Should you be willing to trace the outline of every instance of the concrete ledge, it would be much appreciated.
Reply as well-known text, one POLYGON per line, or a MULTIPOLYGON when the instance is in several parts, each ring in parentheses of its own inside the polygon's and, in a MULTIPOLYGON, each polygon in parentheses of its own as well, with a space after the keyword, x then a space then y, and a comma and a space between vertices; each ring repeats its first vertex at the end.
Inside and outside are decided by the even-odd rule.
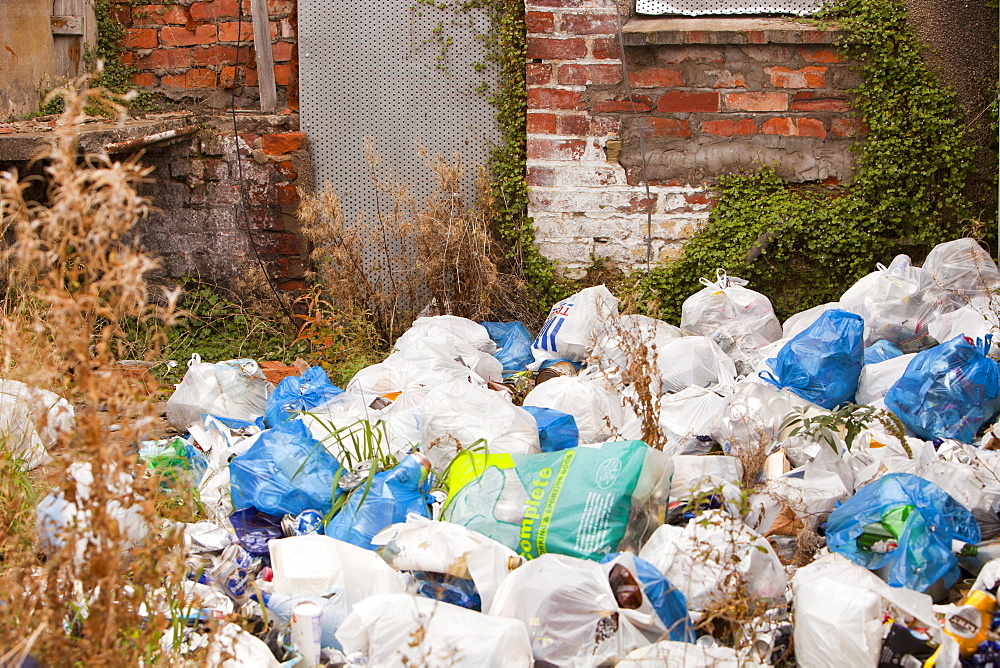
POLYGON ((688 18, 632 17, 623 28, 623 39, 626 46, 706 44, 738 45, 753 44, 833 44, 848 33, 834 26, 822 27, 818 24, 793 19, 709 17, 688 18))

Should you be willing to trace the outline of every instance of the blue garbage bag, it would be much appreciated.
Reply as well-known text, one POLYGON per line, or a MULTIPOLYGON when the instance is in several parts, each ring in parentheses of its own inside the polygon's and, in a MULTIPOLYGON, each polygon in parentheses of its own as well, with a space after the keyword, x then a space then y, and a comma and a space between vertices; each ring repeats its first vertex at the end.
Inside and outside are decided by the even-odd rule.
POLYGON ((816 321, 785 344, 774 358, 767 361, 773 372, 761 371, 760 377, 778 387, 787 389, 805 399, 829 409, 854 398, 864 360, 863 351, 863 338, 864 322, 860 316, 840 309, 832 309, 824 312, 816 321))
POLYGON ((534 359, 531 349, 533 339, 525 326, 518 321, 508 323, 494 322, 482 322, 490 337, 498 345, 498 350, 494 355, 502 364, 504 377, 525 370, 528 364, 532 363, 534 359))
POLYGON ((902 351, 893 344, 887 340, 883 339, 878 341, 864 350, 864 365, 876 364, 903 355, 902 351))
POLYGON ((427 475, 429 468, 425 458, 410 454, 392 468, 375 474, 369 485, 365 483, 353 490, 346 503, 327 525, 325 531, 326 535, 368 549, 376 549, 370 541, 375 535, 392 524, 405 522, 407 514, 414 513, 423 517, 429 517, 427 494, 430 489, 431 480, 427 475))
POLYGON ((896 473, 887 475, 861 488, 856 494, 833 511, 828 519, 826 536, 829 549, 873 571, 889 566, 886 580, 890 585, 924 591, 942 577, 947 588, 959 578, 958 560, 951 550, 952 540, 975 543, 981 539, 980 528, 972 513, 935 484, 911 474, 896 473))
POLYGON ((262 558, 266 563, 270 563, 268 542, 285 537, 281 524, 282 516, 265 513, 251 507, 239 509, 229 516, 229 520, 233 527, 240 545, 252 556, 262 558))
POLYGON ((890 388, 885 397, 885 404, 907 427, 924 439, 949 438, 972 444, 980 427, 995 415, 1000 407, 1000 364, 986 356, 990 346, 991 336, 973 342, 960 335, 953 339, 919 353, 910 361, 902 377, 890 388))
POLYGON ((552 452, 578 446, 579 442, 579 431, 575 419, 572 415, 563 412, 548 408, 533 406, 522 406, 535 418, 538 428, 541 452, 552 452))
MULTIPOLYGON (((645 595, 663 623, 669 634, 669 640, 681 642, 695 642, 695 633, 688 614, 686 598, 682 591, 672 585, 662 573, 653 565, 637 556, 633 556, 634 565, 645 595)), ((607 563, 617 558, 620 553, 610 553, 601 559, 600 563, 607 563)))
POLYGON ((325 514, 331 510, 334 498, 340 491, 336 484, 343 469, 336 459, 312 435, 301 419, 295 419, 263 432, 248 450, 230 461, 231 494, 234 508, 239 509, 250 507, 273 515, 298 514, 307 509, 313 509, 325 514))
POLYGON ((268 399, 265 410, 265 417, 268 425, 273 427, 291 419, 298 413, 321 405, 344 391, 332 384, 325 370, 320 367, 310 367, 300 376, 289 376, 281 380, 268 399))

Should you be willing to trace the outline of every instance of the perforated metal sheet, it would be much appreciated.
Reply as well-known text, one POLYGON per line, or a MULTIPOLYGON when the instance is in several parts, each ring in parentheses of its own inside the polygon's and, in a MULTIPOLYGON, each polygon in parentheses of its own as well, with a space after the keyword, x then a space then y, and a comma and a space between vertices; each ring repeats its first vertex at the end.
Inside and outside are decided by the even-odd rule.
POLYGON ((693 16, 727 14, 751 15, 756 14, 779 14, 808 15, 814 13, 823 5, 823 1, 808 0, 636 0, 636 10, 637 14, 649 14, 653 15, 674 14, 693 16))
MULTIPOLYGON (((302 126, 310 147, 316 189, 332 187, 339 193, 348 224, 362 216, 372 245, 366 250, 366 263, 371 268, 385 256, 374 239, 381 238, 371 173, 365 162, 365 139, 372 138, 380 159, 379 178, 405 184, 416 202, 423 203, 432 192, 433 176, 417 147, 452 161, 457 150, 466 169, 462 187, 467 205, 473 202, 476 171, 488 155, 488 145, 499 138, 492 107, 476 87, 494 77, 490 69, 477 73, 472 65, 485 60, 483 41, 474 36, 486 32, 489 22, 484 10, 474 9, 457 15, 408 0, 388 2, 333 0, 299 0, 300 105, 302 126), (443 59, 439 60, 443 39, 453 39, 443 59)), ((380 204, 383 214, 393 206, 383 192, 380 204)))

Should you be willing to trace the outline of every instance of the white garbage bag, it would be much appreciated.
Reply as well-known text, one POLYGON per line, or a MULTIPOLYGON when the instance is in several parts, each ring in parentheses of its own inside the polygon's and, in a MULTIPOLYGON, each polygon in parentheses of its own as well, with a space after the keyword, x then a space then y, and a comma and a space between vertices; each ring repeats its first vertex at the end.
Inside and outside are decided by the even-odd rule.
POLYGON ((200 423, 202 415, 206 414, 252 422, 264 414, 267 401, 273 387, 267 380, 255 361, 247 359, 228 360, 217 363, 202 362, 200 357, 196 352, 188 362, 188 369, 180 383, 167 402, 166 415, 169 422, 179 431, 186 431, 190 425, 200 423))
POLYGON ((536 362, 528 368, 537 369, 541 362, 548 359, 565 359, 573 361, 585 361, 591 350, 607 331, 609 320, 617 315, 617 300, 604 285, 587 288, 559 302, 553 306, 537 337, 532 344, 532 352, 536 362))
POLYGON ((493 355, 497 350, 496 344, 490 337, 484 326, 469 319, 451 315, 420 317, 413 321, 412 326, 397 339, 393 346, 393 350, 402 350, 415 341, 422 338, 449 336, 457 338, 467 343, 487 355, 493 355))
POLYGON ((29 386, 14 380, 2 379, 0 383, 0 436, 3 440, 6 453, 24 460, 29 468, 37 467, 48 459, 46 448, 54 446, 60 436, 70 433, 75 425, 74 409, 68 401, 49 391, 29 386))
POLYGON ((976 240, 969 238, 962 238, 939 244, 932 249, 923 263, 923 268, 930 276, 939 289, 948 294, 956 306, 962 306, 973 298, 988 296, 1000 287, 1000 270, 989 254, 976 240))
POLYGON ((718 385, 731 388, 735 383, 737 375, 735 363, 711 338, 703 336, 685 336, 680 338, 670 339, 658 345, 653 352, 655 359, 653 365, 656 371, 656 385, 651 389, 661 394, 677 392, 691 386, 708 387, 718 385))
POLYGON ((911 353, 873 364, 865 364, 861 371, 855 397, 858 404, 871 404, 876 401, 884 398, 889 389, 901 378, 911 360, 915 357, 917 353, 911 353))
POLYGON ((591 355, 591 362, 606 370, 628 371, 637 354, 645 353, 661 346, 668 340, 679 338, 683 335, 680 329, 663 321, 642 315, 632 314, 625 314, 609 320, 606 333, 598 342, 591 355))
POLYGON ((213 634, 212 639, 204 665, 219 666, 223 668, 278 668, 280 664, 276 659, 266 643, 243 629, 235 623, 227 623, 220 632, 213 634))
POLYGON ((510 572, 524 563, 524 559, 511 549, 488 537, 457 524, 432 520, 410 513, 405 522, 392 525, 377 534, 371 544, 379 546, 377 553, 393 568, 400 571, 420 571, 445 574, 457 578, 473 580, 482 602, 482 609, 488 610, 500 585, 510 572))
POLYGON ((974 340, 992 334, 994 338, 990 347, 989 356, 1000 356, 998 344, 1000 337, 1000 303, 994 298, 974 296, 954 311, 940 315, 928 325, 928 333, 939 342, 949 341, 957 336, 962 335, 974 340))
POLYGON ((389 566, 374 552, 324 535, 310 534, 272 540, 268 544, 273 571, 273 592, 293 596, 325 596, 335 591, 341 591, 352 605, 376 594, 402 593, 404 589, 395 570, 389 566))
POLYGON ((901 623, 924 627, 933 640, 941 642, 943 635, 935 617, 930 596, 908 589, 891 587, 872 572, 836 554, 829 554, 798 570, 792 579, 794 626, 794 644, 797 663, 804 668, 827 668, 832 665, 871 668, 878 667, 883 635, 883 616, 888 614, 901 623))
MULTIPOLYGON (((500 588, 490 609, 490 614, 521 620, 527 626, 535 661, 560 666, 587 668, 606 664, 623 657, 633 650, 651 643, 666 635, 666 629, 643 594, 643 606, 636 610, 620 609, 608 579, 611 566, 563 555, 547 553, 529 562, 509 575, 500 588)), ((634 578, 639 581, 637 574, 630 570, 634 578)))
POLYGON ((616 668, 741 668, 755 664, 742 661, 736 650, 723 646, 709 647, 699 644, 665 640, 632 651, 621 661, 616 664, 616 668))
POLYGON ((659 426, 666 439, 663 451, 670 453, 679 452, 690 444, 691 440, 711 435, 720 425, 729 401, 728 396, 720 391, 695 386, 691 386, 674 394, 666 395, 661 398, 658 419, 659 426))
POLYGON ((691 521, 683 528, 671 525, 663 525, 656 530, 639 553, 639 557, 657 567, 671 583, 685 594, 690 610, 704 610, 720 604, 728 597, 742 592, 756 598, 773 599, 781 595, 787 582, 785 571, 769 542, 739 520, 722 511, 708 510, 691 521))
POLYGON ((384 361, 359 370, 348 384, 347 391, 357 393, 370 402, 381 396, 392 397, 405 390, 423 387, 430 387, 456 379, 466 380, 482 385, 489 381, 502 381, 502 364, 494 357, 478 350, 459 338, 450 336, 441 338, 431 337, 419 337, 409 342, 404 349, 392 353, 384 361))
POLYGON ((722 444, 730 443, 734 447, 749 447, 762 442, 768 444, 781 440, 782 431, 781 426, 787 415, 797 408, 802 407, 812 411, 824 412, 823 409, 788 391, 766 384, 744 380, 738 383, 729 397, 726 408, 718 425, 712 432, 713 439, 722 444))
POLYGON ((579 432, 581 444, 606 442, 615 438, 629 419, 630 411, 624 406, 621 398, 609 390, 604 379, 589 373, 576 376, 566 376, 553 378, 538 385, 523 400, 523 406, 535 406, 553 409, 572 415, 576 422, 579 432))
POLYGON ((928 324, 941 313, 953 309, 942 303, 942 297, 930 275, 923 269, 912 266, 909 256, 899 254, 888 267, 878 264, 878 270, 860 279, 842 295, 839 301, 843 308, 861 316, 866 324, 864 342, 866 347, 879 340, 886 340, 896 345, 921 337, 928 333, 928 324))
POLYGON ((723 351, 732 357, 740 358, 782 337, 782 328, 767 297, 745 287, 748 281, 729 275, 719 269, 714 282, 702 278, 701 283, 705 288, 687 298, 682 305, 681 329, 685 334, 707 336, 719 344, 723 351))
POLYGON ((351 614, 335 634, 346 654, 360 652, 365 655, 369 666, 394 666, 417 665, 429 668, 460 666, 471 668, 528 668, 532 666, 531 642, 524 624, 520 620, 484 614, 435 600, 403 594, 375 595, 355 605, 351 614))
POLYGON ((490 453, 510 453, 525 454, 541 452, 537 423, 529 412, 513 404, 507 394, 491 390, 459 380, 437 385, 429 391, 422 406, 421 451, 428 457, 435 471, 443 471, 458 452, 473 447, 479 447, 490 453))

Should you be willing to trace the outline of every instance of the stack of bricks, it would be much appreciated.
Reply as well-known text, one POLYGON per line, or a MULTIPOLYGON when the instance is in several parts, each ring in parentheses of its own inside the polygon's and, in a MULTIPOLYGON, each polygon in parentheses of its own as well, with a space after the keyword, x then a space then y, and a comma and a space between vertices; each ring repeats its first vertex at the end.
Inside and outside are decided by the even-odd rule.
MULTIPOLYGON (((130 0, 117 0, 115 15, 117 20, 128 27, 126 61, 140 70, 133 79, 137 86, 171 99, 193 99, 218 107, 229 106, 231 99, 226 90, 235 87, 256 97, 257 73, 253 43, 254 34, 249 0, 227 0, 162 0, 132 7, 130 0)), ((292 109, 298 109, 298 102, 295 0, 267 0, 275 77, 280 101, 292 109)))
POLYGON ((697 20, 699 29, 684 29, 685 19, 671 21, 670 31, 641 31, 635 18, 625 28, 626 63, 632 95, 630 103, 623 80, 614 0, 527 0, 528 162, 529 208, 542 252, 558 261, 566 274, 579 275, 597 259, 608 259, 627 270, 643 266, 649 253, 653 264, 677 255, 684 242, 707 220, 710 204, 707 189, 719 175, 769 165, 791 181, 849 182, 852 162, 847 150, 858 127, 850 116, 847 90, 857 85, 856 74, 831 46, 838 33, 788 22, 786 26, 767 19, 768 30, 748 30, 749 23, 722 18, 697 20), (637 135, 642 132, 647 161, 643 168, 637 135), (652 207, 652 224, 648 226, 647 208, 652 207))

